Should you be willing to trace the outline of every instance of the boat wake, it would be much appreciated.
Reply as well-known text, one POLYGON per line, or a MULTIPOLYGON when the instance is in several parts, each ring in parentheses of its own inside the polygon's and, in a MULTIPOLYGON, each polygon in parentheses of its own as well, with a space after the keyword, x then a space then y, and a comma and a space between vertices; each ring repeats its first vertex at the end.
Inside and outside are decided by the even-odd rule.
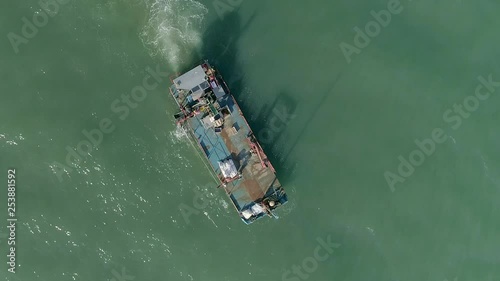
POLYGON ((175 130, 176 131, 171 131, 170 134, 170 139, 173 144, 177 144, 185 142, 187 138, 188 137, 187 132, 182 126, 178 125, 177 126, 175 130))
POLYGON ((199 52, 202 43, 201 36, 201 29, 202 23, 208 10, 204 5, 194 0, 145 0, 149 10, 149 14, 144 27, 141 32, 141 39, 150 52, 151 56, 159 56, 168 61, 169 65, 174 71, 178 71, 182 64, 189 60, 192 54, 199 52))

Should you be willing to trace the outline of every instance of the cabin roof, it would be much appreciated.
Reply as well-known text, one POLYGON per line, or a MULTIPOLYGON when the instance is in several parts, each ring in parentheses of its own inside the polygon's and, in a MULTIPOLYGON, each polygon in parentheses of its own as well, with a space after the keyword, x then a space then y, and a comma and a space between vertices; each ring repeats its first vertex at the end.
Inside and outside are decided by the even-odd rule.
MULTIPOLYGON (((173 80, 174 83, 178 89, 181 89, 189 91, 200 85, 207 81, 205 79, 206 75, 205 72, 201 65, 200 65, 173 80)), ((196 88, 193 92, 197 91, 197 89, 196 88)))

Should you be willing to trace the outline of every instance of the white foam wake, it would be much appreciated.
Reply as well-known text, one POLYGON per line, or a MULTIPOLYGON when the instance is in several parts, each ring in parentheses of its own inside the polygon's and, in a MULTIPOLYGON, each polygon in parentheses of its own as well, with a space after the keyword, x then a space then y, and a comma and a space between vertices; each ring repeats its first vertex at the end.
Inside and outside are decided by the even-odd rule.
POLYGON ((160 55, 162 58, 166 59, 172 68, 177 71, 179 67, 189 59, 191 54, 198 52, 201 45, 201 31, 202 23, 209 10, 202 4, 193 0, 146 0, 149 9, 149 13, 146 24, 142 30, 141 35, 143 42, 149 50, 152 56, 160 55))

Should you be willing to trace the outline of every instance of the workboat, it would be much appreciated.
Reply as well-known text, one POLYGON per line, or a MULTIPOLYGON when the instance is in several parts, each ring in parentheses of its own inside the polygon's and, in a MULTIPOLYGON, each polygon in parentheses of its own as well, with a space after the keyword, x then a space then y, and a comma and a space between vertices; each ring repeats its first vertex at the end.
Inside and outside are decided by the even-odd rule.
POLYGON ((219 188, 223 188, 242 220, 248 224, 266 216, 278 218, 275 210, 287 202, 287 196, 277 177, 276 172, 246 120, 239 106, 222 77, 215 67, 204 61, 185 73, 171 79, 170 93, 175 100, 180 110, 174 117, 178 125, 183 127, 187 133, 189 139, 201 155, 210 173, 218 180, 219 188))

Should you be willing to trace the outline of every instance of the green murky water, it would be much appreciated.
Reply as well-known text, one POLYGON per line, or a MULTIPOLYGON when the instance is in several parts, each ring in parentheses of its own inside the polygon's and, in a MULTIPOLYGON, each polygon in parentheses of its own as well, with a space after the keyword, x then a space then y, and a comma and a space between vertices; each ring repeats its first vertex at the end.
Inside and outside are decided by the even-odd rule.
POLYGON ((0 55, 0 94, 0 165, 5 184, 2 192, 1 223, 7 226, 7 168, 16 168, 16 274, 8 272, 8 228, 1 228, 0 277, 4 280, 204 280, 230 280, 450 281, 500 281, 500 208, 499 89, 492 83, 480 83, 479 76, 500 82, 498 15, 500 4, 490 1, 324 1, 195 1, 187 0, 103 1, 70 1, 47 5, 48 17, 37 1, 2 2, 0 55), (168 95, 168 76, 187 68, 205 56, 220 68, 255 132, 266 138, 262 143, 290 197, 290 203, 279 211, 280 220, 264 219, 248 227, 242 223, 221 191, 213 187, 213 181, 203 163, 174 122, 175 105, 168 95), (128 98, 156 70, 150 89, 138 100, 128 98), (269 122, 278 112, 287 112, 289 118, 270 132, 269 122), (187 219, 181 214, 182 205, 197 209, 187 219), (445 141, 429 144, 437 127, 445 141), (421 154, 415 141, 427 143, 421 154), (343 53, 342 43, 349 48, 348 60, 343 53), (375 24, 372 10, 380 22, 375 24))

